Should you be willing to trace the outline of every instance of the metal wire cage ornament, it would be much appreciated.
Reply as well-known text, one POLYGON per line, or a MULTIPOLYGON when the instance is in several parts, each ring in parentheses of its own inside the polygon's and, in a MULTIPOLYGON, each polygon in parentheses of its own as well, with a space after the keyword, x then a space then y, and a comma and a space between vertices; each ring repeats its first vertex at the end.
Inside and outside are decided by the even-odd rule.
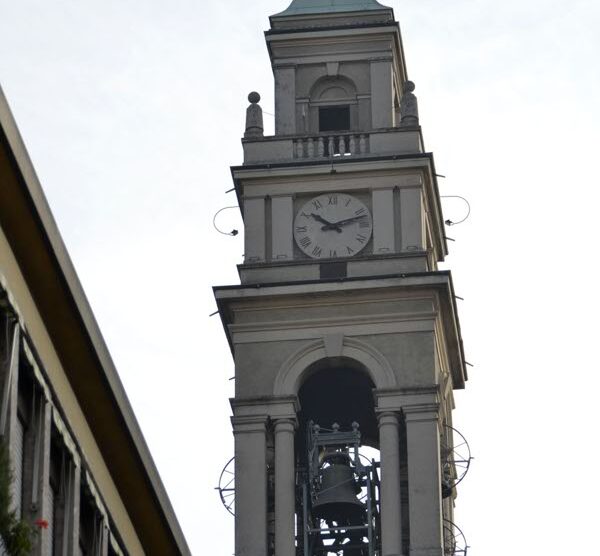
POLYGON ((468 547, 465 536, 458 526, 451 521, 444 518, 443 525, 444 547, 444 556, 466 556, 467 554, 468 547))
POLYGON ((232 515, 235 515, 235 484, 234 465, 235 459, 233 456, 225 465, 220 475, 218 485, 216 489, 219 493, 221 501, 226 510, 232 515))

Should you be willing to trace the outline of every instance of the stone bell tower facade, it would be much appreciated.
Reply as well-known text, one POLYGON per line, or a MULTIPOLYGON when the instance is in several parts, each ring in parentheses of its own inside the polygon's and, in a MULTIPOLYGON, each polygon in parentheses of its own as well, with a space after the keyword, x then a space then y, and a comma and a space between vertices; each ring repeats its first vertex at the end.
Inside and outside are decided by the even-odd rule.
POLYGON ((238 268, 242 285, 215 287, 215 294, 236 365, 236 383, 232 421, 235 440, 235 555, 240 556, 309 556, 328 553, 349 556, 439 556, 456 553, 448 545, 445 523, 451 523, 456 495, 451 458, 453 390, 465 388, 466 372, 451 276, 436 267, 448 252, 432 154, 424 151, 413 84, 408 79, 399 28, 392 10, 373 0, 294 0, 287 10, 270 18, 271 28, 265 33, 275 80, 275 136, 264 136, 259 94, 251 93, 243 142, 244 164, 231 169, 245 225, 245 260, 238 268), (373 448, 368 458, 357 455, 365 446, 373 448))

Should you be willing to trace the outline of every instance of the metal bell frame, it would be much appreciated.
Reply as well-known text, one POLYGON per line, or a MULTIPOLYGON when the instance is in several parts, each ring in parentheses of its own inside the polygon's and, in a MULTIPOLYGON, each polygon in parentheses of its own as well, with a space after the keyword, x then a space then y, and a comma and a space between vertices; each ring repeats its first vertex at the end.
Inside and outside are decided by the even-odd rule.
POLYGON ((298 535, 299 554, 306 556, 315 556, 334 553, 346 556, 378 556, 380 543, 379 494, 380 483, 379 476, 380 463, 373 460, 367 465, 362 464, 359 452, 361 437, 358 423, 354 422, 351 431, 342 431, 336 423, 329 429, 325 429, 311 421, 307 425, 307 469, 299 474, 298 502, 302 510, 302 529, 298 535), (314 504, 323 493, 322 487, 323 465, 329 456, 334 458, 336 454, 347 459, 349 465, 352 470, 352 482, 365 493, 359 500, 364 506, 364 514, 363 523, 358 525, 340 524, 332 520, 328 522, 315 516, 313 512, 314 504), (352 544, 351 537, 360 538, 359 544, 352 544))

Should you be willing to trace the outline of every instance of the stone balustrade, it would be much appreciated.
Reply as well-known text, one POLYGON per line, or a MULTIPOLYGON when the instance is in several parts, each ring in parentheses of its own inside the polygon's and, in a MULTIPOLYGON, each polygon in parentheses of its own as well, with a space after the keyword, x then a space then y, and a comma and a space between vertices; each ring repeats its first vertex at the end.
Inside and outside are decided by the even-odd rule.
POLYGON ((244 151, 244 164, 273 163, 295 160, 312 160, 327 159, 334 156, 353 157, 362 157, 421 153, 424 152, 421 134, 419 129, 390 128, 371 131, 367 133, 350 132, 336 133, 325 133, 310 135, 281 135, 258 137, 247 137, 242 140, 244 151))
POLYGON ((325 135, 321 134, 316 136, 308 137, 300 137, 294 140, 294 157, 299 159, 328 158, 336 155, 345 156, 369 154, 369 134, 365 134, 343 133, 345 134, 325 135))

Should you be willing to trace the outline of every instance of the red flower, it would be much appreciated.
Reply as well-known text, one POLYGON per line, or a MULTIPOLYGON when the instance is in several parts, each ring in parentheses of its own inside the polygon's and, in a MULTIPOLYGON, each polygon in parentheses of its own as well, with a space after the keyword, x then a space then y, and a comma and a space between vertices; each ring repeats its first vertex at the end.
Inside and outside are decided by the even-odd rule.
POLYGON ((46 529, 50 526, 49 525, 48 521, 42 518, 39 518, 34 521, 34 524, 41 529, 46 529))

